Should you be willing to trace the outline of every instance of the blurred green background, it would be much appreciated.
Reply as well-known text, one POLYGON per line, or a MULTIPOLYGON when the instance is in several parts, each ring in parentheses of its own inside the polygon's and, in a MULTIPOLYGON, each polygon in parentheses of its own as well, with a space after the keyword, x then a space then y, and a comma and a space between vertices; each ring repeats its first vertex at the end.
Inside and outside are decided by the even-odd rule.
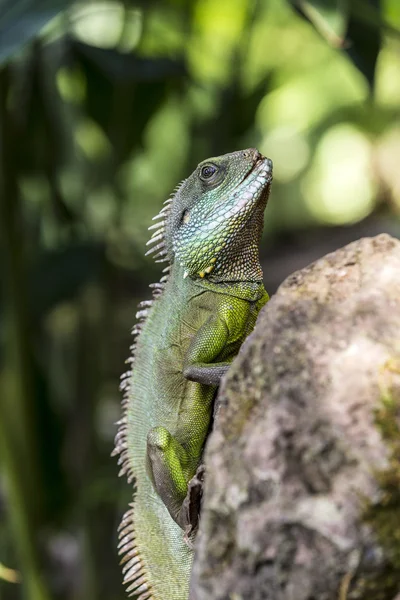
POLYGON ((116 461, 110 458, 120 402, 118 383, 127 355, 137 301, 151 295, 146 285, 159 278, 160 268, 144 256, 148 225, 176 184, 204 158, 254 145, 274 160, 274 179, 262 248, 266 287, 271 293, 290 272, 356 238, 385 231, 400 235, 400 2, 396 0, 207 0, 131 1, 0 0, 0 600, 87 600, 124 598, 116 551, 116 526, 132 495, 126 482, 118 479, 116 461))

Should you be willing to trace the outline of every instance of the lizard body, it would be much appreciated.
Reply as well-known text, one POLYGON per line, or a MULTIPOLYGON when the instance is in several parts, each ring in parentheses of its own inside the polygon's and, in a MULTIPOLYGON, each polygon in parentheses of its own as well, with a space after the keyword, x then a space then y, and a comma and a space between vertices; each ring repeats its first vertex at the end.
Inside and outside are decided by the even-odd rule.
POLYGON ((181 184, 158 217, 161 222, 151 240, 162 259, 166 258, 170 266, 160 284, 155 284, 154 302, 143 302, 137 317, 143 321, 133 330, 137 335, 132 362, 133 367, 123 380, 124 396, 124 414, 119 424, 115 452, 120 454, 121 471, 137 483, 134 500, 121 525, 120 551, 124 556, 124 583, 128 584, 127 591, 138 596, 140 600, 188 600, 193 550, 185 541, 184 530, 190 537, 194 523, 187 502, 188 485, 199 464, 212 417, 213 403, 218 383, 254 325, 258 312, 268 298, 263 286, 258 254, 258 247, 272 175, 272 163, 253 148, 210 159, 201 163, 190 177, 181 184))

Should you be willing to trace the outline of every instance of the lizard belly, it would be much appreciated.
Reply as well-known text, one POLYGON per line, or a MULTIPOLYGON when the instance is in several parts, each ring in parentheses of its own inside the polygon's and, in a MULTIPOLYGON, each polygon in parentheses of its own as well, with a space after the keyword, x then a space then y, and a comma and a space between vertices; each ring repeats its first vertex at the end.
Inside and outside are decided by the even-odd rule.
MULTIPOLYGON (((136 488, 131 518, 133 534, 135 538, 133 545, 141 563, 145 589, 151 592, 150 600, 187 600, 189 593, 189 581, 193 554, 184 541, 182 529, 173 521, 161 499, 157 494, 146 470, 146 443, 148 431, 153 427, 168 422, 170 426, 174 420, 170 415, 164 415, 164 411, 154 410, 155 399, 149 396, 160 392, 159 386, 150 384, 149 378, 137 375, 132 377, 132 411, 130 411, 127 441, 130 451, 132 471, 136 479, 136 488)), ((146 362, 146 371, 155 371, 145 352, 142 357, 139 352, 137 358, 139 365, 142 361, 146 362)))
MULTIPOLYGON (((194 323, 191 327, 182 327, 182 323, 186 323, 187 302, 180 302, 181 310, 174 308, 175 297, 171 294, 173 307, 167 294, 157 302, 144 325, 136 352, 135 363, 130 385, 130 409, 128 413, 127 441, 131 468, 136 480, 136 490, 131 518, 135 539, 134 543, 139 552, 145 584, 152 593, 151 600, 187 600, 189 593, 189 584, 193 553, 184 541, 184 533, 171 517, 164 503, 156 492, 146 469, 147 434, 153 427, 164 426, 190 453, 189 476, 195 472, 207 432, 215 389, 187 380, 182 373, 185 354, 198 325, 194 323), (165 314, 170 314, 172 318, 166 319, 165 314)), ((199 318, 204 319, 208 316, 202 314, 199 318)))

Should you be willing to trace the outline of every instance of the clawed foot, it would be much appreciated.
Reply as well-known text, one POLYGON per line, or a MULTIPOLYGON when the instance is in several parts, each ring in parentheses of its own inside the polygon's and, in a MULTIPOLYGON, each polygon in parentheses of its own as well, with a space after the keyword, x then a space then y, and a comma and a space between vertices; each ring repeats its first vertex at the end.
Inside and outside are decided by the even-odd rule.
POLYGON ((187 494, 182 506, 182 513, 184 516, 184 540, 190 549, 193 549, 193 540, 198 527, 201 503, 203 491, 205 468, 204 464, 200 464, 196 472, 188 484, 187 494))

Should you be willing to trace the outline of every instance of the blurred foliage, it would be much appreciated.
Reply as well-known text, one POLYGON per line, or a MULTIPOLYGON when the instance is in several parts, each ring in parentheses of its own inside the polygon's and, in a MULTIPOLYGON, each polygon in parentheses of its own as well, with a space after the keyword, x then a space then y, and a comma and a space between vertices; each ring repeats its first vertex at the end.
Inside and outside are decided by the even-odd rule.
POLYGON ((293 269, 364 232, 399 231, 400 191, 400 3, 396 0, 206 0, 132 1, 1 0, 0 5, 0 516, 0 599, 124 599, 116 553, 116 526, 132 491, 116 478, 116 465, 109 457, 119 411, 118 377, 123 369, 137 299, 146 297, 146 285, 159 276, 154 264, 143 257, 148 224, 172 189, 202 158, 254 145, 274 160, 274 186, 266 221, 265 261, 266 283, 269 290, 293 269))

